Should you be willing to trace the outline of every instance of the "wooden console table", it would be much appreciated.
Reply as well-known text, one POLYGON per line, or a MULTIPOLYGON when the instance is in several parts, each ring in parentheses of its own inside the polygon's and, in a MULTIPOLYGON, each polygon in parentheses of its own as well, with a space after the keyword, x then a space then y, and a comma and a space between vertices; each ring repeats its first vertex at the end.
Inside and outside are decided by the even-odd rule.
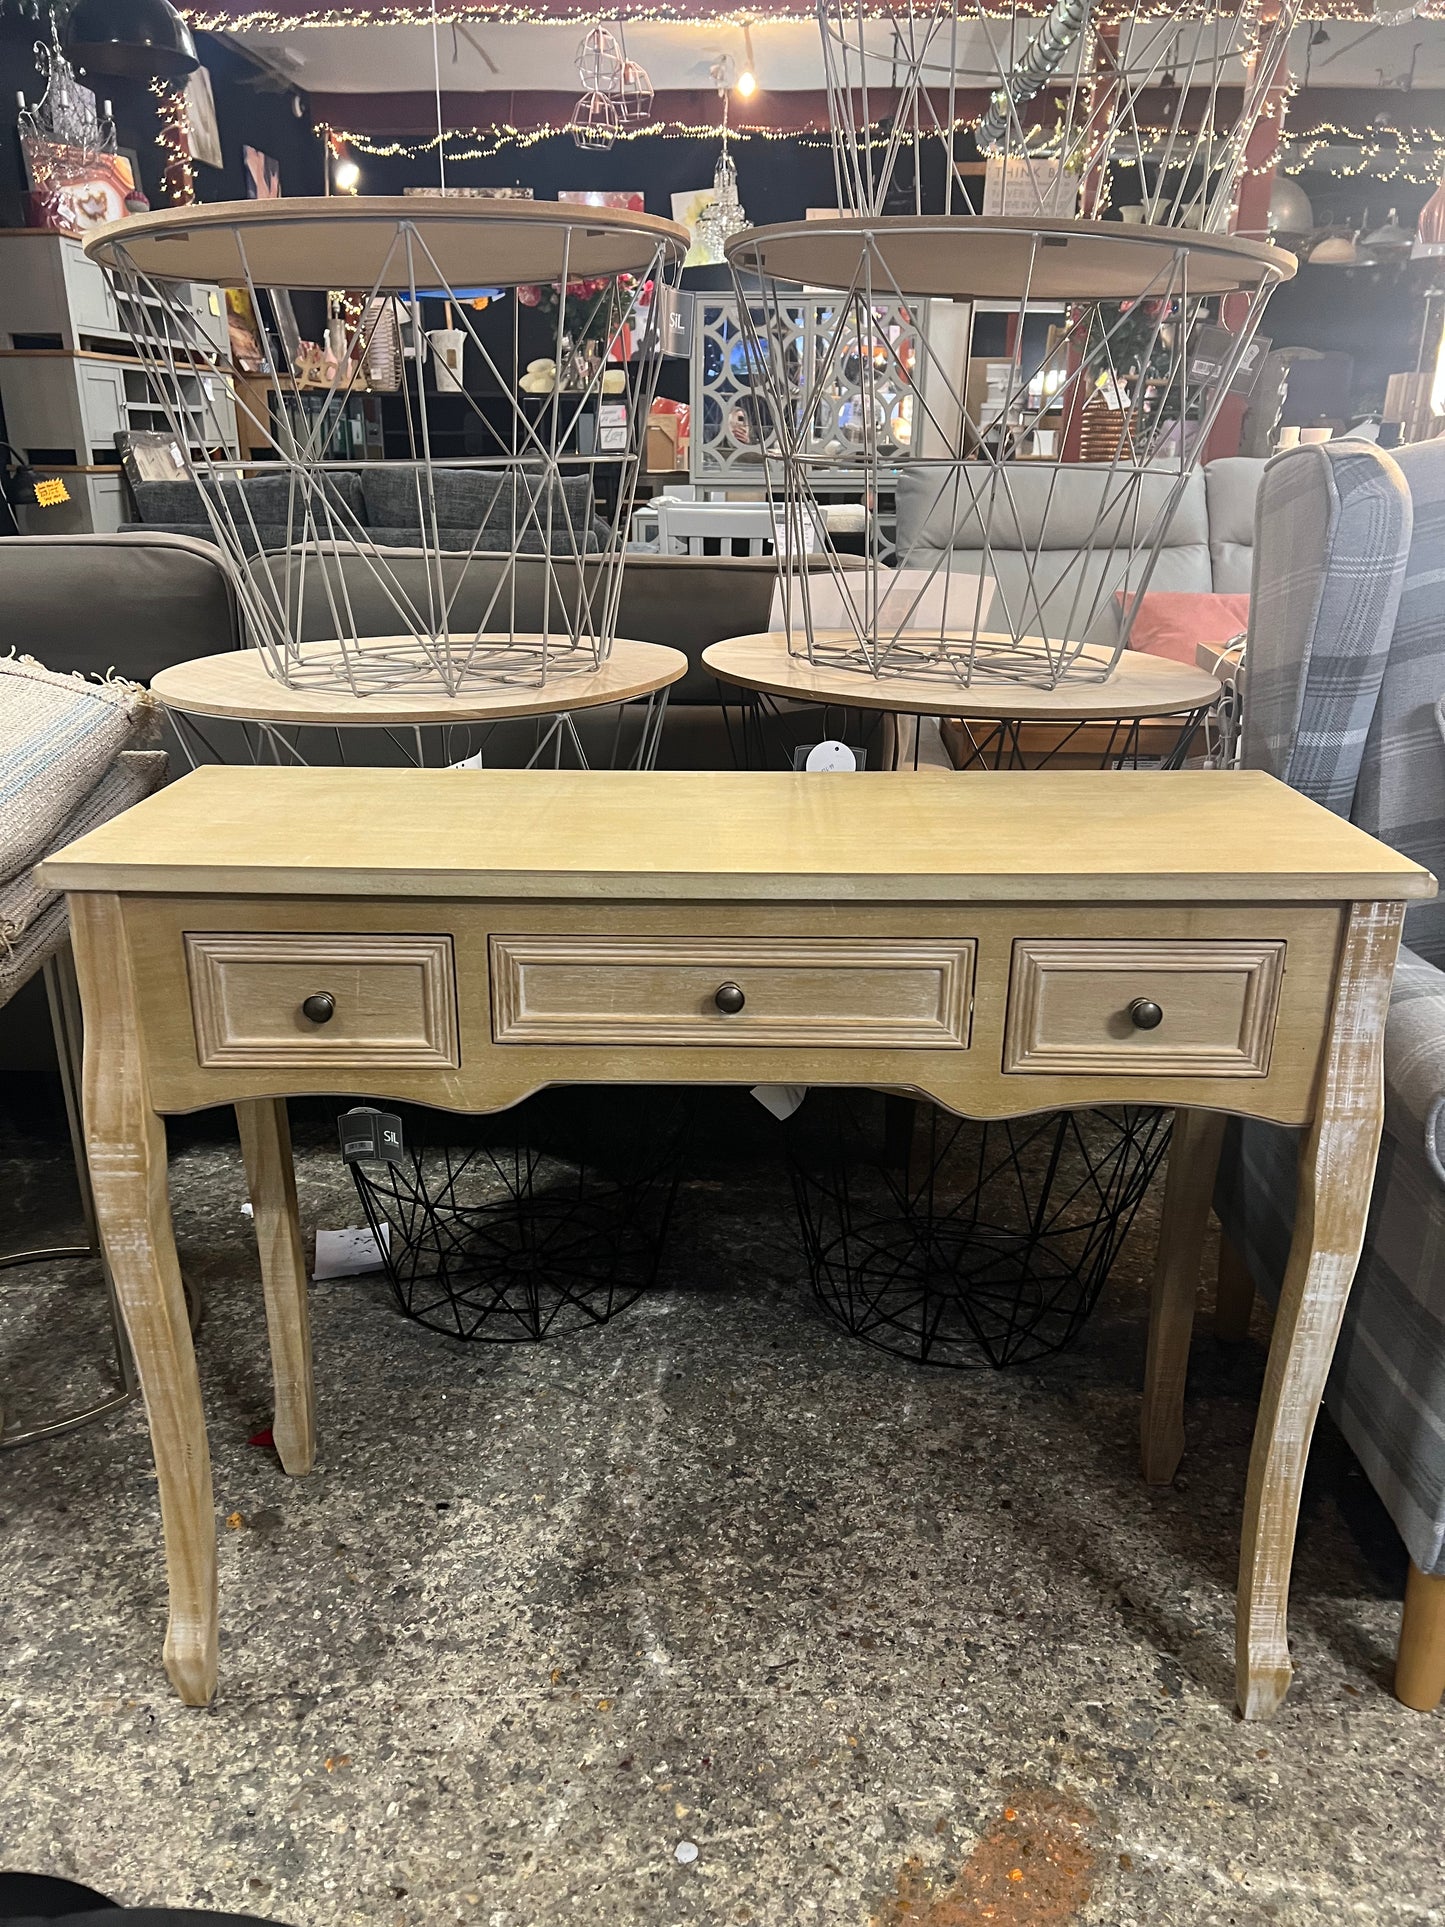
POLYGON ((1236 1678, 1245 1713, 1269 1714, 1287 1691, 1286 1600, 1304 1462, 1363 1234, 1381 1125, 1383 1022, 1405 900, 1433 893, 1429 873, 1266 776, 1105 772, 891 776, 206 768, 193 773, 44 863, 45 884, 68 892, 85 1017, 85 1124, 99 1223, 135 1350, 158 1469, 171 1598, 165 1665, 185 1702, 208 1702, 217 1676, 215 1522, 205 1424, 166 1196, 164 1114, 234 1102, 255 1213, 275 1376, 275 1440, 287 1472, 311 1468, 315 1431, 304 1262, 284 1104, 288 1095, 356 1090, 463 1111, 495 1111, 552 1082, 866 1084, 915 1092, 982 1119, 1127 1101, 1179 1107, 1152 1310, 1142 1425, 1145 1476, 1169 1480, 1183 1448, 1183 1377, 1222 1114, 1251 1115, 1306 1128, 1295 1230, 1257 1422, 1242 1538, 1236 1678))

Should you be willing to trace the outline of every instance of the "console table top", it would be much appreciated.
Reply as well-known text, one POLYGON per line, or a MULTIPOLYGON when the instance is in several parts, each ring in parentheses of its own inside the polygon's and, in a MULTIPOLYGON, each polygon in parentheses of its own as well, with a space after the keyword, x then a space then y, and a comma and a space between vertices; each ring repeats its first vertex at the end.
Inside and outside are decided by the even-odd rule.
POLYGON ((863 773, 837 774, 207 767, 196 770, 46 860, 40 872, 48 888, 70 891, 471 898, 603 895, 631 898, 895 901, 1396 901, 1433 895, 1436 881, 1420 866, 1261 772, 1078 771, 863 773))

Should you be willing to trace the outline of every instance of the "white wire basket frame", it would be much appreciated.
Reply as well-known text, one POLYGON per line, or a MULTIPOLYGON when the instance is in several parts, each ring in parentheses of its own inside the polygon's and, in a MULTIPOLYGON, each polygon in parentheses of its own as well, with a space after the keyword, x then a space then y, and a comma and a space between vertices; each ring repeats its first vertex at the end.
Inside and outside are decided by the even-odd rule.
POLYGON ((216 542, 231 564, 246 630, 276 680, 292 686, 341 686, 356 696, 528 686, 602 666, 615 633, 623 560, 647 418, 660 366, 659 301, 637 307, 642 285, 674 282, 688 242, 684 229, 636 212, 532 203, 352 197, 185 207, 137 217, 97 232, 87 247, 140 318, 132 338, 160 398, 216 542), (278 411, 246 384, 234 384, 236 414, 248 427, 252 458, 240 464, 228 451, 219 418, 202 438, 180 407, 204 343, 182 290, 197 280, 245 290, 257 317, 299 292, 348 292, 351 314, 329 378, 304 384, 294 355, 272 357, 278 411), (406 460, 359 464, 339 453, 346 401, 365 390, 364 368, 381 326, 393 324, 401 302, 419 355, 415 385, 403 385, 406 460), (481 378, 468 386, 438 358, 435 391, 453 398, 476 453, 440 455, 421 359, 434 352, 421 327, 422 299, 445 302, 448 323, 481 378), (518 286, 583 289, 575 340, 559 295, 547 345, 558 376, 551 393, 526 395, 518 286), (602 436, 604 350, 627 327, 636 341, 621 423, 602 436), (357 492, 382 473, 407 516, 404 547, 380 538, 356 504, 357 492), (482 329, 470 303, 480 291, 510 291, 510 327, 482 329), (605 466, 617 473, 616 506, 604 521, 594 513, 596 477, 605 466), (277 522, 254 504, 261 482, 277 522), (603 354, 579 355, 583 339, 596 340, 603 354))
POLYGON ((930 679, 959 688, 990 680, 1039 687, 1106 680, 1120 658, 1173 526, 1196 479, 1210 432, 1244 367, 1269 292, 1294 270, 1293 257, 1260 242, 1111 223, 926 216, 845 220, 755 229, 730 245, 763 439, 763 471, 778 533, 779 582, 773 624, 792 654, 875 678, 930 679), (829 386, 834 364, 850 354, 858 362, 864 438, 856 453, 857 489, 871 505, 893 494, 898 526, 891 546, 874 536, 864 562, 816 564, 832 457, 817 452, 812 388, 829 386), (791 308, 801 283, 837 289, 833 335, 803 382, 792 350, 791 308), (992 365, 998 382, 983 393, 969 383, 976 308, 1006 320, 1012 348, 992 365), (928 327, 916 337, 914 365, 904 370, 883 317, 918 304, 931 297, 928 327), (901 454, 887 431, 904 381, 914 397, 908 448, 901 454), (1216 320, 1223 299, 1235 306, 1227 328, 1216 320))
POLYGON ((971 129, 978 154, 999 164, 1009 203, 980 211, 1097 216, 1107 207, 1111 170, 1120 165, 1139 169, 1144 224, 1227 231, 1255 125, 1282 97, 1285 55, 1303 0, 1235 0, 1208 9, 1195 0, 1157 0, 1138 9, 1088 0, 891 0, 817 0, 839 208, 877 215, 924 210, 918 157, 923 143, 940 142, 946 155, 943 212, 967 212, 971 203, 957 136, 971 129))

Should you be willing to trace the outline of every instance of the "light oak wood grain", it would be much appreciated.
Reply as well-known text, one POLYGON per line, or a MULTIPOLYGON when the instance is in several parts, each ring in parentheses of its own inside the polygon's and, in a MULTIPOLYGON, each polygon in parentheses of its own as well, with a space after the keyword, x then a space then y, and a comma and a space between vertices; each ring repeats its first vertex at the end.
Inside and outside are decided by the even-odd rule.
POLYGON ((1113 1072, 1123 1076, 1146 1065, 1155 1075, 1260 1077, 1267 1073, 1285 964, 1285 945, 1280 942, 1143 942, 1124 939, 1075 937, 1047 942, 1021 940, 1015 944, 1004 1058, 1004 1070, 1019 1073, 1113 1072), (1163 1019, 1154 1029, 1138 1029, 1128 1011, 1138 998, 1158 1003, 1163 1019))
POLYGON ((1396 1698, 1414 1710, 1426 1713, 1434 1711, 1445 1695, 1445 1576, 1424 1574, 1412 1561, 1409 1568, 1394 1684, 1396 1698))
MULTIPOLYGON (((958 715, 965 711, 971 718, 1044 721, 1132 718, 1189 713, 1210 706, 1219 694, 1219 684, 1204 671, 1166 658, 1126 650, 1110 674, 1106 673, 1113 651, 1090 645, 1083 652, 1083 659, 1097 664, 1098 680, 1069 680, 1050 690, 992 676, 984 663, 967 689, 947 679, 874 676, 789 652, 787 633, 775 631, 730 638, 708 646, 702 655, 705 666, 726 683, 791 699, 909 715, 958 715)), ((814 633, 817 645, 854 645, 851 633, 820 630, 814 633)), ((1012 649, 1035 641, 1042 659, 1043 641, 981 633, 980 641, 1005 643, 1012 649)), ((799 633, 794 644, 801 651, 806 635, 799 633)))
POLYGON ((493 1036, 498 1044, 681 1045, 863 1049, 965 1048, 968 1040, 974 945, 971 940, 928 944, 899 937, 772 939, 493 934, 490 939, 493 1036), (727 1015, 716 1007, 715 994, 723 983, 736 983, 747 999, 742 1011, 727 1015))
POLYGON ((52 889, 384 897, 565 897, 576 893, 637 897, 842 902, 1328 902, 1433 895, 1430 873, 1263 773, 1073 771, 817 775, 811 773, 205 768, 193 771, 45 861, 39 875, 52 889))
POLYGON ((1225 1122, 1225 1117, 1196 1109, 1175 1112, 1168 1161, 1160 1237, 1152 1292, 1141 1423, 1141 1460, 1143 1477, 1150 1484, 1169 1484, 1175 1476, 1184 1447, 1183 1405, 1204 1238, 1225 1122))
POLYGON ((314 1395, 305 1253, 300 1227, 288 1118, 284 1099, 243 1102, 235 1107, 259 1254, 273 1371, 274 1398, 273 1441, 285 1472, 300 1477, 312 1469, 315 1453, 314 1395))
POLYGON ((151 1106, 147 1078, 148 1048, 136 1018, 136 965, 128 949, 119 902, 99 894, 70 904, 72 942, 84 1013, 84 1105, 86 1146, 98 1225, 128 1334, 146 1406, 160 1499, 170 1601, 164 1656, 165 1668, 184 1703, 204 1706, 216 1691, 218 1632, 214 1506, 207 1436, 188 1314, 170 1222, 165 1124, 151 1106))
POLYGON ((187 931, 184 942, 198 1063, 203 1067, 270 1065, 364 1069, 454 1067, 459 1063, 453 943, 448 934, 357 932, 343 935, 280 931, 187 931), (304 999, 319 992, 332 996, 335 1014, 321 1026, 304 1016, 304 999))
MULTIPOLYGON (((1238 1692, 1248 1714, 1271 1711, 1288 1684, 1285 1613, 1301 1472, 1363 1230, 1380 1130, 1382 1030, 1404 899, 1434 890, 1428 874, 1266 778, 1120 774, 662 779, 638 775, 469 782, 465 772, 215 770, 177 784, 47 864, 47 880, 70 890, 87 1016, 86 1115, 102 1230, 131 1331, 151 1414, 172 1592, 168 1663, 184 1698, 205 1699, 215 1682, 214 1530, 204 1425, 170 1228, 159 1112, 271 1100, 245 1118, 278 1374, 277 1412, 298 1465, 306 1459, 310 1424, 298 1234, 278 1098, 336 1089, 336 1064, 200 1062, 186 940, 235 942, 272 971, 278 939, 355 957, 408 940, 449 941, 455 958, 456 1062, 372 1069, 371 1092, 463 1111, 495 1110, 544 1085, 575 1082, 834 1083, 925 1095, 978 1117, 1127 1100, 1309 1125, 1295 1231, 1256 1433, 1241 1554, 1238 1692), (874 956, 929 949, 973 960, 973 1010, 968 1046, 631 1042, 496 1042, 488 955, 492 938, 658 956, 667 945, 735 968, 837 944, 874 956), (1077 949, 1186 947, 1192 956, 1286 953, 1267 1065, 1262 1074, 1056 1071, 1024 1076, 1003 1069, 1013 956, 1019 943, 1077 949)), ((1182 1118, 1156 1296, 1146 1440, 1156 1470, 1177 1451, 1179 1406, 1216 1118, 1182 1118)), ((594 964, 566 992, 596 1017, 594 964)), ((671 951, 648 980, 648 998, 666 985, 671 951)))
MULTIPOLYGON (((233 650, 175 665, 158 672, 151 685, 153 695, 167 708, 184 714, 262 722, 278 726, 417 727, 545 716, 633 701, 676 683, 687 673, 688 657, 672 648, 618 638, 602 666, 590 668, 580 653, 570 658, 564 642, 554 637, 547 681, 538 687, 486 684, 486 640, 478 647, 474 679, 453 696, 440 688, 355 694, 320 672, 340 657, 336 644, 311 643, 297 650, 296 674, 316 674, 320 680, 295 686, 278 681, 268 668, 268 653, 257 649, 233 650)), ((387 637, 347 644, 350 656, 414 654, 422 666, 421 651, 409 638, 387 637)), ((518 642, 541 644, 541 637, 518 636, 518 642)))
POLYGON ((1237 1691, 1245 1718, 1267 1717, 1287 1693, 1292 1670, 1287 1641, 1288 1590, 1303 1473, 1324 1389, 1363 1240, 1383 1119, 1383 1033, 1404 910, 1397 903, 1356 903, 1347 924, 1315 1115, 1301 1153, 1293 1238, 1276 1314, 1249 1469, 1237 1605, 1237 1691))
POLYGON ((207 935, 208 924, 228 943, 249 927, 266 943, 282 932, 450 933, 457 958, 458 1068, 396 1066, 368 1069, 364 1085, 374 1096, 482 1111, 499 1109, 548 1084, 604 1080, 696 1083, 796 1082, 913 1088, 960 1112, 982 1117, 1014 1116, 1050 1106, 1128 1101, 1203 1105, 1296 1124, 1309 1120, 1338 952, 1341 912, 1330 906, 1064 906, 817 903, 608 902, 584 892, 560 902, 360 901, 353 899, 136 899, 132 942, 145 960, 143 994, 148 1032, 155 1040, 152 1075, 156 1103, 175 1111, 195 1108, 236 1097, 333 1093, 344 1058, 205 1067, 198 1064, 185 967, 185 939, 207 935), (825 939, 853 943, 977 944, 971 1047, 808 1044, 499 1044, 494 1037, 486 966, 493 935, 644 942, 659 938, 705 943, 710 960, 751 956, 759 944, 825 939), (1141 1065, 1127 1083, 1112 1071, 1018 1075, 1002 1069, 1013 944, 1020 939, 1058 940, 1069 933, 1146 942, 1244 941, 1251 932, 1289 948, 1268 1076, 1257 1078, 1157 1075, 1141 1065))
POLYGON ((1187 255, 1187 285, 1191 295, 1217 294, 1290 278, 1298 266, 1294 256, 1265 243, 1171 227, 1039 217, 907 215, 879 219, 844 214, 824 222, 787 223, 746 230, 727 242, 726 256, 736 267, 813 287, 847 289, 856 284, 865 237, 873 254, 872 282, 881 296, 890 282, 904 295, 975 299, 1133 299, 1171 273, 1171 262, 1187 255))

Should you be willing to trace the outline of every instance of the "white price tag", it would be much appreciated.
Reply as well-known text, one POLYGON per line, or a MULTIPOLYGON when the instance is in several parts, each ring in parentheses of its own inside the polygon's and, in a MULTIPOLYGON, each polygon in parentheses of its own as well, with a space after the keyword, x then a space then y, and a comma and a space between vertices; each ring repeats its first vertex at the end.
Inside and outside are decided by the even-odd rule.
POLYGON ((804 766, 807 772, 843 771, 856 771, 858 766, 855 752, 843 742, 829 739, 815 745, 808 752, 804 766))

